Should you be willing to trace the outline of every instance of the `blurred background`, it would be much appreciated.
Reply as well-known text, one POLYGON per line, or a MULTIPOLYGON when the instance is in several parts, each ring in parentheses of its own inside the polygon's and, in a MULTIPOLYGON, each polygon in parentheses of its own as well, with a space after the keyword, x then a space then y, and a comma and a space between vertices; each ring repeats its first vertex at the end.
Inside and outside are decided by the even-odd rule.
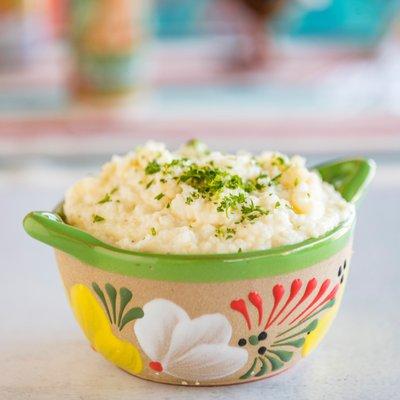
POLYGON ((267 148, 306 155, 312 164, 326 158, 360 154, 373 157, 393 169, 400 160, 400 0, 0 0, 0 184, 12 185, 27 184, 57 187, 61 196, 66 186, 82 174, 95 170, 114 153, 124 153, 148 139, 164 141, 172 148, 193 137, 203 140, 211 146, 225 150, 247 149, 253 151, 267 148))
POLYGON ((149 138, 165 141, 172 146, 193 137, 205 140, 211 145, 228 150, 270 148, 305 154, 326 153, 355 153, 384 155, 392 159, 400 148, 400 25, 399 0, 33 0, 0 0, 0 167, 22 171, 26 166, 30 174, 44 162, 55 161, 58 167, 69 162, 75 168, 81 163, 101 163, 112 153, 126 151, 149 138))
MULTIPOLYGON (((114 153, 124 153, 148 139, 164 141, 173 148, 194 137, 224 151, 270 149, 307 156, 310 165, 336 157, 361 156, 374 158, 378 164, 378 173, 360 209, 352 273, 343 308, 315 363, 312 356, 301 369, 249 387, 219 389, 212 398, 247 399, 265 398, 266 386, 275 399, 288 399, 296 392, 297 400, 338 399, 355 399, 398 398, 400 370, 391 361, 400 358, 397 334, 399 297, 400 189, 400 0, 0 0, 0 202, 3 211, 0 226, 2 258, 0 273, 2 302, 12 306, 0 308, 0 349, 0 398, 5 399, 145 399, 188 398, 187 392, 135 380, 97 359, 84 343, 69 312, 49 249, 28 238, 21 227, 22 218, 29 210, 51 210, 71 183, 88 173, 93 173, 114 153)), ((210 399, 209 391, 196 391, 196 399, 210 399)))

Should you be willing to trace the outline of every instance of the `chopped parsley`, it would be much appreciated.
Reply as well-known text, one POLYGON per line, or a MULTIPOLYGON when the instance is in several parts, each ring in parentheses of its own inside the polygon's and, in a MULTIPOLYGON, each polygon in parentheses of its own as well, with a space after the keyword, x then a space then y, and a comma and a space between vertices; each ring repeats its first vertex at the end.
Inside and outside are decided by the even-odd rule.
POLYGON ((150 186, 154 183, 154 179, 153 179, 147 183, 146 188, 146 189, 150 188, 150 186))
POLYGON ((232 228, 227 228, 226 231, 226 239, 231 239, 236 234, 236 230, 232 228))
POLYGON ((208 165, 204 166, 200 166, 196 164, 190 164, 179 177, 179 182, 183 182, 198 191, 203 198, 211 199, 215 195, 222 191, 226 184, 228 173, 218 168, 208 165))
POLYGON ((198 192, 193 192, 186 198, 185 203, 189 205, 190 204, 196 199, 198 199, 200 196, 198 192))
POLYGON ((281 205, 282 204, 278 201, 276 202, 274 207, 277 208, 279 208, 281 205))
POLYGON ((273 162, 272 161, 272 165, 281 165, 279 166, 285 165, 285 161, 283 157, 281 156, 276 156, 273 162))
POLYGON ((251 205, 242 205, 241 209, 242 215, 241 223, 242 222, 246 220, 251 221, 252 221, 262 216, 270 214, 269 213, 269 211, 259 206, 255 206, 252 200, 250 204, 251 205))
POLYGON ((111 197, 109 193, 108 193, 96 204, 103 204, 111 201, 111 197))
POLYGON ((236 230, 232 228, 226 227, 226 228, 222 226, 219 226, 215 228, 215 232, 214 236, 219 238, 223 238, 227 240, 230 239, 232 239, 236 233, 236 230))
POLYGON ((261 174, 256 177, 257 178, 247 180, 245 184, 244 185, 244 190, 249 193, 250 193, 257 190, 261 191, 266 187, 270 185, 269 178, 267 174, 261 174))
POLYGON ((205 144, 197 139, 192 139, 187 142, 186 143, 184 147, 189 148, 194 148, 196 152, 200 152, 207 155, 208 154, 210 154, 210 151, 205 144))
POLYGON ((112 201, 111 196, 112 195, 118 190, 118 187, 113 188, 110 192, 105 194, 105 196, 96 204, 103 204, 112 201))
POLYGON ((150 232, 152 236, 156 236, 157 234, 157 232, 155 228, 153 226, 150 230, 150 232))
POLYGON ((244 192, 236 195, 232 194, 223 197, 222 201, 220 203, 217 208, 218 213, 219 212, 225 212, 226 216, 228 217, 229 212, 237 210, 239 205, 245 203, 246 199, 244 192))
MULTIPOLYGON (((183 157, 174 159, 168 163, 160 164, 155 159, 147 164, 145 169, 146 175, 151 175, 161 171, 163 177, 159 179, 162 184, 167 182, 166 176, 173 180, 178 184, 183 183, 189 186, 193 189, 189 195, 185 198, 185 203, 189 205, 193 203, 196 199, 202 198, 212 202, 215 205, 218 212, 224 212, 228 218, 230 213, 238 213, 239 215, 235 225, 247 221, 251 223, 256 219, 269 214, 270 211, 260 206, 257 206, 249 199, 248 194, 265 190, 265 188, 277 183, 282 175, 282 172, 272 179, 264 172, 253 178, 249 179, 244 179, 240 176, 231 172, 228 168, 219 168, 213 160, 211 160, 202 165, 191 161, 187 158, 183 157), (226 193, 227 189, 234 192, 226 193)), ((282 166, 286 165, 284 157, 276 156, 273 161, 275 165, 282 166)), ((228 238, 233 237, 234 233, 224 229, 223 237, 228 238)), ((164 197, 163 192, 154 197, 157 201, 164 197)), ((197 141, 190 141, 187 146, 197 146, 197 141)), ((154 182, 154 178, 146 186, 148 189, 154 182)), ((221 231, 216 232, 217 237, 221 236, 221 231)), ((281 203, 277 202, 275 208, 279 207, 281 203)), ((169 208, 170 204, 165 207, 169 208)))
POLYGON ((275 176, 275 177, 271 179, 271 183, 272 182, 276 184, 277 182, 278 184, 280 179, 282 175, 281 173, 275 176))
POLYGON ((92 222, 95 223, 105 221, 105 218, 99 215, 95 214, 93 214, 92 217, 92 222))
MULTIPOLYGON (((187 158, 182 158, 178 159, 175 159, 168 163, 162 165, 162 169, 161 170, 164 175, 170 174, 175 167, 184 167, 188 160, 187 158)), ((179 177, 173 177, 173 179, 177 178, 179 177)))
POLYGON ((188 196, 185 201, 185 204, 190 205, 194 200, 195 199, 191 196, 188 196))
POLYGON ((237 175, 234 175, 230 177, 230 178, 226 183, 226 187, 229 187, 227 188, 231 189, 243 188, 243 182, 241 177, 237 175))
POLYGON ((149 162, 145 169, 145 173, 148 175, 151 175, 156 173, 160 171, 161 171, 161 167, 159 163, 155 160, 149 162))
POLYGON ((192 139, 188 141, 187 142, 185 145, 187 147, 195 147, 199 145, 200 143, 201 142, 197 139, 192 139))

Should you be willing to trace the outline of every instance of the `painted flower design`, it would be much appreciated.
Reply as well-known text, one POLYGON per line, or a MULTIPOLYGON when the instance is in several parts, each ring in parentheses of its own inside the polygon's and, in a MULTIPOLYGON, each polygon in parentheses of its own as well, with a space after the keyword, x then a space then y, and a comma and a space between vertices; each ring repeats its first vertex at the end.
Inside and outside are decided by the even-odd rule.
POLYGON ((219 313, 203 315, 192 320, 183 309, 171 301, 163 299, 154 299, 143 306, 144 317, 135 323, 134 330, 141 347, 151 361, 149 365, 155 372, 168 374, 186 381, 206 381, 221 378, 232 374, 238 370, 247 362, 248 354, 245 349, 228 346, 232 333, 232 328, 226 317, 219 313))
MULTIPOLYGON (((343 289, 335 296, 335 302, 333 306, 323 315, 318 319, 318 323, 316 329, 314 330, 306 337, 304 345, 302 348, 302 356, 305 357, 309 354, 315 349, 326 334, 330 327, 339 309, 343 294, 343 289)), ((343 264, 339 267, 338 272, 338 278, 341 285, 344 284, 345 274, 347 266, 347 261, 345 260, 343 264)))
POLYGON ((75 316, 85 335, 90 342, 93 348, 107 359, 119 367, 131 373, 139 373, 142 369, 142 360, 139 352, 135 346, 128 342, 120 339, 113 334, 111 323, 119 330, 123 329, 125 325, 134 319, 140 318, 144 315, 141 308, 132 308, 125 312, 125 309, 132 297, 132 293, 127 288, 121 288, 119 292, 120 301, 117 314, 117 304, 116 300, 118 295, 116 290, 111 284, 106 284, 105 289, 109 300, 108 303, 105 294, 96 283, 93 283, 93 289, 104 306, 105 311, 98 302, 92 291, 86 286, 82 284, 75 284, 70 290, 70 300, 75 316))
MULTIPOLYGON (((238 339, 238 345, 242 347, 248 346, 249 350, 253 349, 256 354, 252 363, 246 373, 242 375, 239 379, 248 379, 252 377, 258 377, 275 372, 284 367, 292 358, 297 348, 302 350, 303 356, 307 355, 321 339, 326 332, 337 310, 334 306, 339 288, 343 281, 343 272, 338 273, 339 281, 335 283, 330 279, 326 279, 319 283, 316 278, 312 278, 305 282, 300 279, 294 279, 288 290, 281 284, 276 284, 272 290, 273 303, 271 308, 265 313, 265 305, 262 296, 254 290, 248 294, 247 299, 256 314, 256 321, 252 321, 246 300, 242 298, 234 299, 230 305, 233 310, 241 314, 249 331, 249 336, 238 339), (318 327, 319 317, 322 324, 318 327)), ((340 269, 340 271, 345 269, 346 261, 340 269)))

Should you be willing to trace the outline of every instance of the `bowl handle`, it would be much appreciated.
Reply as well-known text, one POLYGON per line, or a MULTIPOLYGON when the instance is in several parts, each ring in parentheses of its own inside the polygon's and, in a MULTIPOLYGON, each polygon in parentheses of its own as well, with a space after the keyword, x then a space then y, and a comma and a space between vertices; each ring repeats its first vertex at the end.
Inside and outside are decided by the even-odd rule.
POLYGON ((348 159, 346 160, 339 160, 318 165, 314 167, 320 174, 323 180, 333 185, 337 191, 339 191, 344 199, 353 203, 357 203, 363 193, 364 190, 370 182, 375 174, 376 166, 375 162, 370 159, 348 159))
POLYGON ((66 224, 58 214, 49 212, 39 211, 34 211, 25 216, 23 222, 23 226, 25 230, 29 235, 38 240, 73 256, 85 262, 93 263, 98 255, 96 251, 92 251, 95 247, 99 250, 107 251, 108 248, 112 250, 112 247, 97 239, 85 232, 66 224))

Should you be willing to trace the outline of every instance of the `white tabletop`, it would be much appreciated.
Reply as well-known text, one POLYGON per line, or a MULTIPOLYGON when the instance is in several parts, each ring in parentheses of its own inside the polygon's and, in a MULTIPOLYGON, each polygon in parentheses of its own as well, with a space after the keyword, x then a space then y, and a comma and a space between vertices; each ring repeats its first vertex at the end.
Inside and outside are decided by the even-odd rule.
POLYGON ((60 173, 58 183, 50 184, 54 177, 47 179, 16 174, 0 178, 0 201, 2 212, 0 223, 0 243, 3 256, 0 271, 0 350, 0 396, 1 400, 32 399, 132 400, 227 399, 231 400, 270 399, 294 399, 298 400, 335 399, 370 400, 398 398, 400 390, 400 313, 399 309, 400 299, 400 170, 383 166, 360 208, 351 273, 341 311, 330 332, 320 347, 311 356, 289 371, 270 379, 248 384, 216 388, 199 388, 175 387, 144 381, 124 373, 104 360, 90 348, 74 320, 65 298, 51 249, 31 239, 23 231, 20 220, 27 211, 38 209, 50 209, 61 197, 69 175, 60 173))

